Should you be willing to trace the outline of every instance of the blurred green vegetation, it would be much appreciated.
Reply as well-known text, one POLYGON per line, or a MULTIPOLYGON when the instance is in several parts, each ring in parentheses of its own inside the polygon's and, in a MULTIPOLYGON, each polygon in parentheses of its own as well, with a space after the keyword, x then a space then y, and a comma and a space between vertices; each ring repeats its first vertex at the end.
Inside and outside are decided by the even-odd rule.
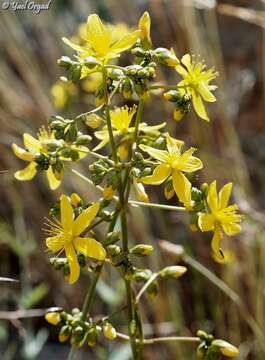
MULTIPOLYGON (((133 209, 129 221, 131 241, 151 243, 155 248, 155 255, 148 259, 150 268, 155 270, 172 263, 175 255, 159 245, 161 239, 184 246, 189 271, 181 281, 163 284, 156 300, 143 300, 145 331, 147 335, 169 334, 194 335, 200 327, 241 347, 239 359, 261 360, 265 358, 264 346, 265 310, 265 217, 264 213, 265 183, 265 155, 264 88, 265 82, 264 1, 167 0, 133 1, 104 0, 96 1, 79 0, 74 2, 58 1, 52 3, 50 10, 41 13, 0 11, 0 170, 1 191, 0 196, 0 276, 18 279, 19 283, 1 282, 0 303, 0 347, 1 359, 65 359, 68 349, 67 345, 58 345, 57 332, 44 322, 42 309, 55 305, 69 308, 81 306, 90 275, 83 276, 77 285, 73 287, 65 284, 61 276, 51 268, 45 250, 43 222, 51 206, 63 191, 69 193, 74 190, 88 200, 96 199, 95 190, 70 172, 66 173, 62 189, 51 193, 44 178, 39 176, 31 182, 19 183, 13 178, 13 171, 21 167, 20 161, 13 156, 10 146, 13 142, 19 143, 23 132, 35 133, 51 114, 75 115, 92 107, 91 82, 67 90, 65 106, 59 110, 54 107, 52 87, 62 74, 55 61, 69 51, 61 41, 61 37, 74 35, 79 24, 85 21, 88 14, 96 11, 106 21, 126 23, 129 27, 135 24, 143 11, 149 10, 152 20, 152 38, 155 46, 174 47, 178 56, 188 52, 201 55, 208 64, 215 65, 219 72, 217 102, 210 107, 211 121, 210 127, 191 113, 179 124, 172 120, 172 107, 158 96, 147 104, 144 114, 146 122, 153 123, 167 121, 172 135, 183 139, 200 150, 200 157, 206 165, 200 176, 209 182, 215 179, 221 184, 231 179, 235 184, 235 198, 245 216, 242 233, 224 245, 231 251, 232 261, 225 265, 215 264, 210 255, 210 239, 207 234, 190 233, 188 216, 159 210, 133 209), (217 288, 215 274, 222 281, 217 288)), ((93 315, 110 313, 124 304, 124 288, 116 274, 107 267, 103 279, 98 285, 97 300, 92 310, 93 315)), ((146 347, 145 359, 195 359, 195 349, 184 345, 169 344, 146 347)), ((80 359, 89 357, 96 359, 123 360, 130 358, 129 345, 116 342, 108 346, 102 341, 98 348, 81 352, 80 359)), ((157 188, 150 189, 153 202, 165 202, 163 195, 157 188)), ((112 318, 118 329, 123 330, 127 320, 120 314, 112 318)), ((158 78, 174 82, 172 74, 165 70, 158 78)), ((76 167, 81 173, 87 169, 89 158, 76 167)))

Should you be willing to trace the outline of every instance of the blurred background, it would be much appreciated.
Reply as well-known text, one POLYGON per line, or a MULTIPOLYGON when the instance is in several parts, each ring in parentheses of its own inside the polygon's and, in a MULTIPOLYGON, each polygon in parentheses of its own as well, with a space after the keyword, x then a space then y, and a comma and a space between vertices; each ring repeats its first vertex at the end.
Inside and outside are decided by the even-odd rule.
MULTIPOLYGON (((90 201, 99 196, 92 187, 70 172, 66 172, 63 187, 54 192, 49 191, 45 176, 39 175, 31 182, 16 182, 12 174, 24 164, 13 155, 10 146, 13 142, 20 144, 23 132, 34 134, 52 113, 72 117, 93 107, 93 93, 98 79, 92 76, 79 84, 63 83, 59 78, 64 74, 55 62, 63 55, 73 55, 61 40, 62 36, 72 37, 79 42, 80 26, 90 13, 97 12, 106 22, 125 24, 129 27, 135 27, 142 12, 149 10, 152 21, 153 46, 173 47, 179 57, 188 52, 200 55, 208 65, 214 65, 219 72, 217 96, 218 102, 207 106, 211 120, 210 126, 191 113, 179 124, 172 120, 173 106, 155 95, 147 105, 144 112, 145 121, 153 124, 167 121, 171 134, 200 149, 199 154, 205 165, 200 175, 200 182, 216 180, 221 185, 228 181, 234 181, 234 196, 245 216, 242 233, 226 242, 223 246, 229 250, 229 261, 224 265, 213 262, 210 252, 210 235, 190 232, 188 215, 171 212, 136 208, 131 211, 129 223, 132 242, 148 242, 155 247, 155 254, 139 265, 149 267, 155 271, 167 265, 178 263, 178 248, 169 249, 164 240, 184 246, 185 254, 182 262, 187 264, 189 271, 181 280, 162 284, 156 299, 143 299, 141 307, 144 314, 144 328, 147 336, 178 334, 190 336, 203 329, 240 347, 240 359, 265 360, 265 214, 265 124, 264 107, 265 91, 265 0, 259 0, 134 0, 79 0, 71 1, 53 0, 48 11, 37 14, 27 11, 0 10, 0 211, 0 276, 18 279, 19 283, 0 282, 0 359, 65 359, 69 350, 68 344, 58 344, 58 330, 45 322, 42 309, 52 306, 61 306, 67 309, 81 306, 90 275, 84 274, 76 285, 70 286, 65 283, 61 273, 54 271, 45 252, 45 235, 42 230, 44 219, 53 203, 57 200, 62 192, 70 193, 74 190, 90 201)), ((123 285, 117 274, 107 267, 99 284, 95 303, 92 309, 92 316, 108 314, 123 305, 125 297, 123 285)), ((130 359, 129 345, 116 341, 110 344, 101 339, 94 349, 84 348, 79 354, 79 359, 96 359, 123 360, 130 359)), ((195 347, 170 343, 145 348, 145 359, 196 359, 195 347)), ((163 67, 157 78, 173 84, 179 79, 174 71, 163 67)), ((126 315, 121 313, 113 318, 113 324, 121 331, 126 332, 126 315)), ((166 203, 160 188, 149 187, 152 201, 166 203)), ((87 158, 74 167, 85 173, 91 160, 87 158)), ((123 56, 121 62, 127 64, 130 59, 123 56)), ((120 25, 119 31, 123 31, 125 25, 120 25)))

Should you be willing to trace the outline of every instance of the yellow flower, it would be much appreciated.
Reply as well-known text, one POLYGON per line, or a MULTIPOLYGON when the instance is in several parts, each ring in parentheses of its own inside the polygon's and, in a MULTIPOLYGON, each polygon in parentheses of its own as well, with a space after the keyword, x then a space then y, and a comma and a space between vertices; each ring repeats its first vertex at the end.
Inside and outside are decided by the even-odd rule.
POLYGON ((227 183, 219 192, 217 195, 216 180, 210 184, 207 200, 207 204, 209 208, 210 212, 200 214, 198 220, 198 224, 202 232, 209 231, 213 231, 214 233, 211 244, 214 255, 217 259, 223 260, 224 256, 222 251, 219 246, 219 242, 223 237, 223 232, 229 236, 233 236, 241 231, 241 227, 239 223, 241 222, 242 216, 237 213, 238 208, 237 204, 229 205, 228 207, 228 202, 231 194, 232 188, 232 183, 227 183))
MULTIPOLYGON (((20 147, 15 144, 12 144, 12 148, 15 155, 19 158, 30 163, 23 170, 17 171, 14 175, 17 180, 24 181, 30 180, 36 175, 37 171, 37 164, 34 160, 34 156, 39 153, 47 153, 45 145, 46 141, 54 140, 53 136, 49 133, 43 128, 40 128, 38 135, 38 139, 37 139, 30 135, 26 133, 23 134, 23 140, 26 150, 20 147)), ((54 174, 51 166, 50 165, 46 172, 48 181, 51 189, 54 190, 59 186, 61 181, 56 178, 54 174)))
POLYGON ((80 59, 84 59, 91 56, 104 63, 106 63, 111 59, 118 57, 120 53, 130 48, 135 43, 139 36, 140 32, 139 29, 122 35, 117 40, 117 35, 113 36, 112 28, 104 25, 100 19, 97 14, 93 14, 88 17, 86 27, 85 44, 82 46, 72 43, 69 39, 63 38, 64 42, 75 50, 76 50, 80 59))
POLYGON ((192 100, 194 108, 199 117, 209 122, 209 118, 208 116, 202 100, 209 102, 213 102, 217 100, 211 91, 215 90, 217 87, 208 83, 215 78, 219 74, 212 68, 205 70, 206 65, 202 62, 195 63, 191 58, 191 57, 188 53, 182 57, 181 61, 181 65, 176 66, 176 70, 184 79, 178 83, 178 86, 182 87, 181 92, 190 94, 192 96, 192 100))
POLYGON ((54 252, 58 252, 65 251, 66 256, 70 267, 70 275, 68 280, 71 285, 78 280, 80 273, 80 267, 78 261, 76 252, 79 252, 86 256, 102 261, 106 258, 106 251, 100 243, 94 239, 89 237, 80 237, 80 235, 90 224, 96 216, 101 205, 97 202, 85 210, 74 220, 74 214, 71 203, 67 196, 63 195, 62 194, 60 202, 61 220, 60 222, 52 223, 51 227, 48 231, 53 236, 46 239, 46 244, 49 249, 54 252))
MULTIPOLYGON (((134 115, 138 107, 134 106, 130 108, 128 106, 124 106, 110 111, 111 122, 113 130, 114 137, 121 136, 129 135, 134 133, 135 128, 130 126, 134 115)), ((104 127, 102 130, 95 132, 95 137, 101 141, 93 150, 96 151, 104 147, 109 141, 109 135, 107 127, 104 127)), ((141 123, 139 126, 139 132, 143 132, 149 134, 158 135, 158 130, 162 128, 167 124, 164 123, 153 126, 149 126, 145 123, 141 123)))
POLYGON ((60 314, 57 312, 47 312, 45 315, 45 320, 49 323, 53 325, 57 325, 61 320, 60 314))
POLYGON ((145 184, 159 185, 172 175, 173 188, 180 201, 189 209, 192 207, 191 192, 191 183, 184 174, 194 172, 202 168, 202 164, 201 160, 193 156, 192 155, 196 148, 191 148, 183 153, 181 153, 181 148, 184 143, 182 141, 174 139, 167 135, 166 142, 167 140, 167 150, 160 150, 144 145, 140 145, 141 149, 149 154, 150 156, 159 161, 159 165, 156 166, 152 175, 141 178, 141 182, 145 184))

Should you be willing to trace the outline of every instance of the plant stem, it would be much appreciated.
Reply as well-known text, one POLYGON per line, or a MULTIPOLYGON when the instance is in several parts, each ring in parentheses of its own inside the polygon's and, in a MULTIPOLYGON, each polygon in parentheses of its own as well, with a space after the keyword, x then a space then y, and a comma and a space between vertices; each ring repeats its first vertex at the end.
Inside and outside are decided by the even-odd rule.
MULTIPOLYGON (((121 173, 117 172, 118 181, 119 185, 119 198, 120 210, 121 224, 122 236, 123 250, 125 254, 128 254, 128 237, 127 224, 126 211, 127 201, 125 203, 124 192, 127 187, 127 183, 129 178, 129 169, 127 169, 125 178, 123 184, 121 173)), ((135 320, 134 302, 132 289, 130 280, 125 279, 125 283, 127 299, 128 313, 128 327, 133 358, 136 359, 138 358, 135 335, 131 332, 131 324, 133 320, 135 320)), ((107 71, 104 66, 102 69, 104 91, 105 97, 105 114, 106 118, 109 137, 112 153, 113 160, 117 166, 119 163, 116 146, 114 139, 111 122, 109 106, 109 102, 107 84, 107 71)))
POLYGON ((154 273, 148 280, 141 289, 137 295, 135 301, 136 304, 138 304, 141 297, 147 289, 152 282, 159 276, 159 273, 154 273))
MULTIPOLYGON (((162 342, 186 342, 191 343, 189 342, 198 343, 201 341, 199 337, 180 337, 172 336, 168 336, 166 337, 160 337, 147 339, 143 339, 142 343, 145 345, 151 345, 155 343, 162 342)), ((121 339, 129 341, 129 337, 126 335, 121 333, 117 333, 117 337, 121 339)))
POLYGON ((137 112, 135 123, 134 136, 134 141, 137 145, 138 136, 139 132, 139 127, 142 117, 143 110, 144 106, 144 99, 142 96, 139 101, 137 112))

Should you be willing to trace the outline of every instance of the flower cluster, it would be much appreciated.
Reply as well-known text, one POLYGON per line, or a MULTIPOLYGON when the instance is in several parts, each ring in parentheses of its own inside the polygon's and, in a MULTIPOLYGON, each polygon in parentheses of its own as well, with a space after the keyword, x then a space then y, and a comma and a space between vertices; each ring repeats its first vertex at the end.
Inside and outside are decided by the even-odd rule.
MULTIPOLYGON (((173 50, 160 47, 153 49, 150 30, 151 23, 149 15, 146 11, 138 22, 138 29, 132 30, 125 27, 122 31, 114 31, 114 27, 106 24, 95 14, 89 16, 87 22, 79 31, 79 37, 71 40, 63 38, 64 43, 76 51, 74 59, 64 55, 57 63, 66 70, 67 93, 63 94, 63 102, 58 102, 57 108, 63 108, 67 97, 76 93, 71 85, 81 79, 94 81, 95 100, 96 108, 70 119, 58 115, 49 117, 48 130, 40 129, 37 139, 28 134, 23 135, 25 150, 14 143, 12 147, 16 156, 29 163, 26 168, 15 173, 17 180, 31 180, 38 171, 46 171, 51 189, 56 189, 62 180, 66 164, 71 165, 89 155, 88 176, 84 175, 72 169, 74 173, 102 192, 102 197, 92 203, 86 203, 75 193, 69 197, 63 194, 51 210, 51 219, 48 219, 46 245, 50 252, 55 253, 50 262, 56 270, 63 270, 66 281, 71 284, 77 283, 82 269, 87 270, 86 261, 90 261, 89 271, 95 275, 82 310, 74 309, 70 314, 63 311, 49 311, 46 316, 48 322, 61 326, 59 341, 69 341, 75 346, 82 346, 86 341, 90 347, 95 344, 101 331, 109 339, 116 339, 117 333, 106 317, 96 321, 88 317, 97 282, 106 263, 117 270, 125 282, 128 312, 129 338, 134 359, 141 358, 142 347, 145 343, 138 306, 141 297, 145 293, 153 297, 159 292, 159 281, 182 276, 188 269, 182 265, 174 265, 155 271, 134 264, 134 258, 152 255, 153 247, 147 244, 129 244, 127 223, 128 208, 131 204, 163 208, 164 204, 152 204, 144 185, 163 185, 165 199, 178 202, 173 208, 190 213, 192 228, 207 232, 213 232, 212 249, 215 259, 223 263, 224 255, 219 244, 224 235, 233 236, 240 232, 241 217, 236 204, 228 205, 233 183, 228 183, 217 193, 216 181, 199 186, 198 173, 203 167, 202 161, 194 154, 196 149, 173 137, 166 131, 166 122, 150 124, 143 121, 144 104, 154 94, 153 90, 160 89, 164 92, 162 97, 175 104, 174 119, 178 121, 193 107, 199 117, 209 122, 204 102, 212 102, 216 100, 212 92, 217 86, 209 84, 218 75, 213 68, 206 70, 206 65, 189 54, 184 55, 180 61, 173 50), (172 85, 153 83, 159 65, 167 66, 183 78, 172 85), (134 59, 133 63, 127 66, 120 66, 112 62, 130 48, 134 59), (102 223, 106 224, 103 239, 93 230, 102 223), (111 106, 111 99, 119 93, 115 107, 111 106), (123 103, 128 99, 139 104, 129 106, 123 103), (115 225, 120 218, 121 231, 115 231, 115 225), (84 129, 93 132, 93 138, 80 130, 84 129), (143 283, 137 295, 134 289, 143 283), (133 193, 137 199, 133 201, 133 193)), ((216 340, 204 333, 200 333, 201 344, 198 349, 198 356, 205 359, 217 353, 232 357, 237 355, 237 349, 222 340, 216 340)), ((56 86, 52 90, 55 98, 62 89, 56 86)))

